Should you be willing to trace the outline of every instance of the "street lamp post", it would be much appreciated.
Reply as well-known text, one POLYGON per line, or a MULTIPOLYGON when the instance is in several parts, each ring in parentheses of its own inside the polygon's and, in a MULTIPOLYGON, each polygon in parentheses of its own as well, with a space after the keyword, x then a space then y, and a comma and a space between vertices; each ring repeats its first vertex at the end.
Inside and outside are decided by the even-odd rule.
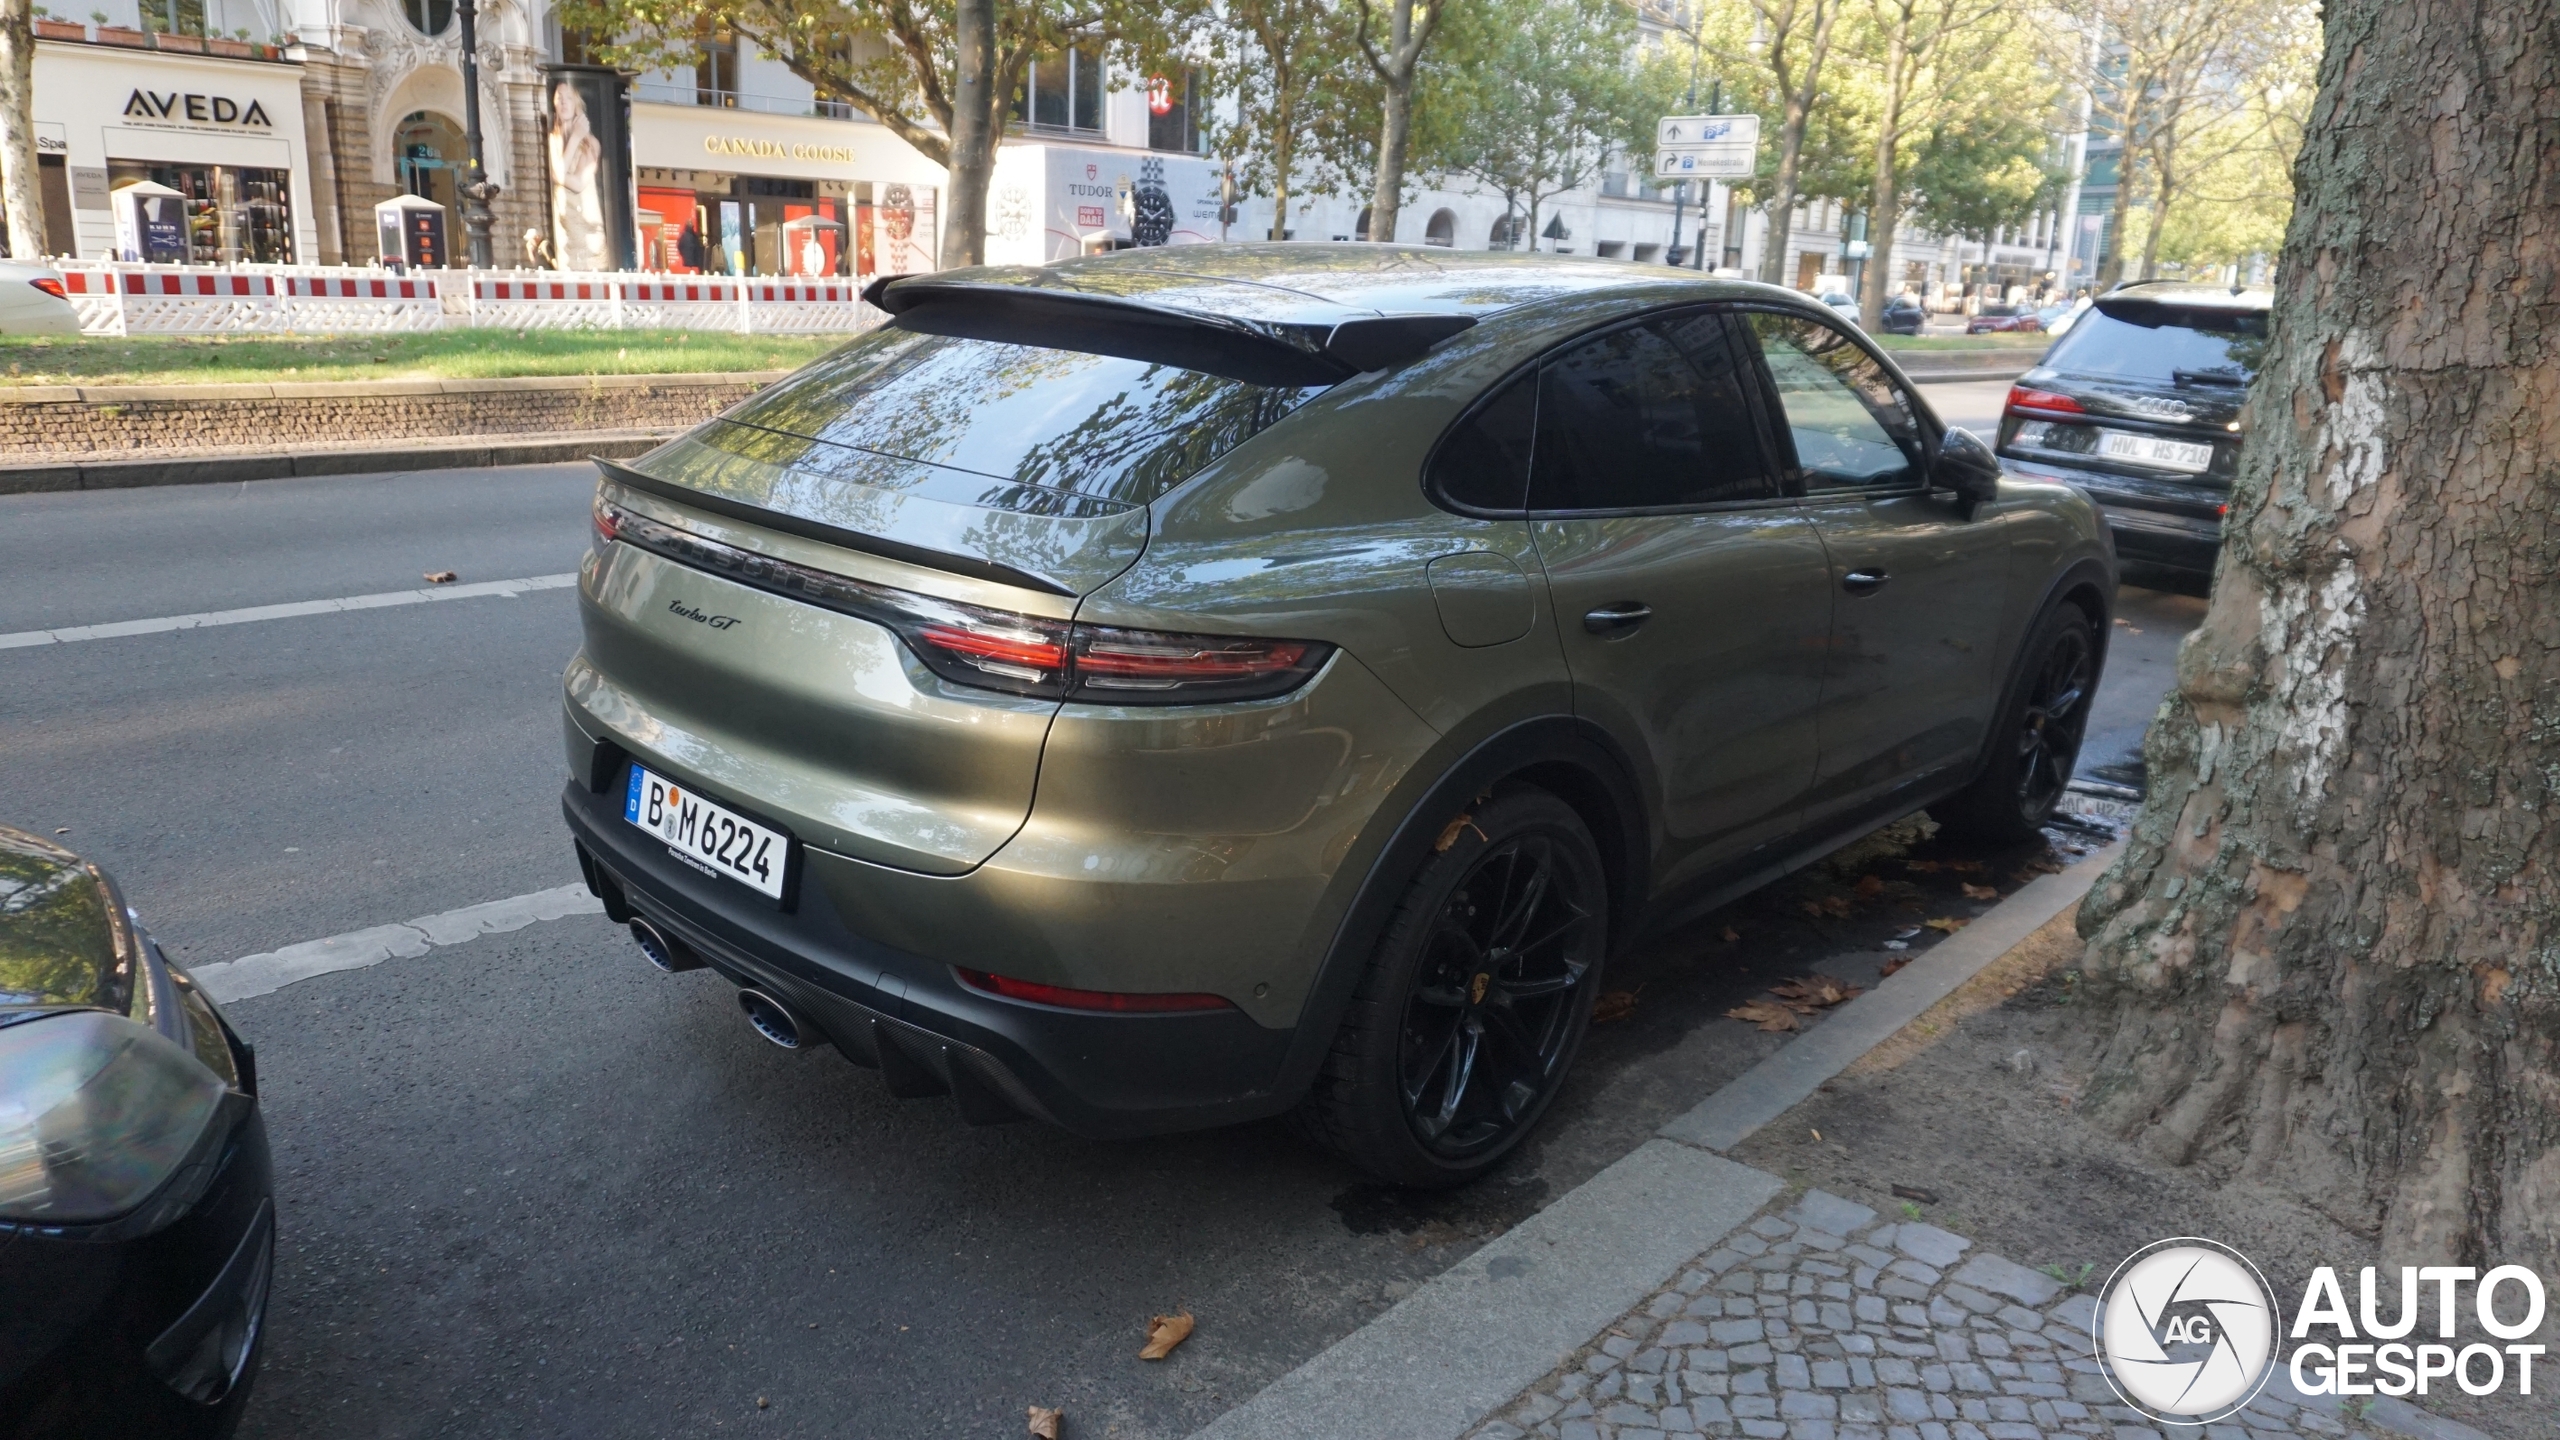
POLYGON ((459 0, 467 162, 467 181, 459 190, 463 199, 462 222, 465 230, 467 261, 471 268, 490 268, 494 265, 491 236, 494 218, 488 204, 501 190, 487 179, 484 162, 477 61, 475 0, 459 0))

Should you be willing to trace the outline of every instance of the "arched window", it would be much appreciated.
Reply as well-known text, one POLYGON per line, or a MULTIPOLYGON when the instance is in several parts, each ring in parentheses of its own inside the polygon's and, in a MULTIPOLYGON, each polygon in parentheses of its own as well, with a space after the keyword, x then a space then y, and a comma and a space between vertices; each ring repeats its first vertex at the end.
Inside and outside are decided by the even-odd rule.
POLYGON ((1456 219, 1454 212, 1445 207, 1434 212, 1427 225, 1424 240, 1424 244, 1445 247, 1453 247, 1456 219))
POLYGON ((1514 215, 1506 214, 1494 222, 1488 237, 1488 250, 1509 250, 1517 248, 1520 222, 1514 215))
POLYGON ((453 0, 403 0, 403 7, 409 23, 423 35, 434 36, 442 34, 453 19, 453 0))
POLYGON ((1355 225, 1354 238, 1361 241, 1369 241, 1372 216, 1372 207, 1364 206, 1359 214, 1355 225))

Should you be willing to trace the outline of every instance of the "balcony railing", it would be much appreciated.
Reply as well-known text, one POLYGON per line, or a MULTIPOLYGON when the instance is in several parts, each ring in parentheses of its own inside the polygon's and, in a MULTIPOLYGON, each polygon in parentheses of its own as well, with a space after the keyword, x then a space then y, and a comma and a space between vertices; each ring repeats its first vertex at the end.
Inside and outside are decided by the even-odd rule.
POLYGON ((830 99, 768 95, 709 88, 682 81, 643 79, 632 85, 633 98, 649 102, 741 110, 776 115, 862 121, 870 119, 848 102, 830 99))

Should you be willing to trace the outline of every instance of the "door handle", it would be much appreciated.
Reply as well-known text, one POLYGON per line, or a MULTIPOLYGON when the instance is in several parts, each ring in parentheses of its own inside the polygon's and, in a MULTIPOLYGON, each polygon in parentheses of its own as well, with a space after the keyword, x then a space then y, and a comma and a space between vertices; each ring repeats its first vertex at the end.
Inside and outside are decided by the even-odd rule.
POLYGON ((1640 602, 1624 601, 1593 609, 1585 614, 1584 623, 1588 632, 1605 637, 1618 637, 1631 633, 1649 619, 1653 613, 1650 607, 1640 602))
POLYGON ((1881 570, 1861 569, 1847 572, 1842 578, 1842 589, 1853 595, 1870 595, 1882 588, 1890 579, 1889 573, 1881 570))

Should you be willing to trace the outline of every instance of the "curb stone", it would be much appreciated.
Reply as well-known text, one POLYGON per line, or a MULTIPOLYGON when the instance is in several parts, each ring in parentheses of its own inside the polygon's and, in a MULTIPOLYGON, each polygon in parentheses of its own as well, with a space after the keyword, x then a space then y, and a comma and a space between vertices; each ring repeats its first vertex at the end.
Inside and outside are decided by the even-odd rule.
POLYGON ((215 484, 274 479, 353 476, 428 469, 477 468, 566 462, 596 457, 618 459, 634 457, 667 441, 673 431, 574 432, 521 438, 487 436, 423 439, 351 448, 319 448, 263 454, 222 454, 127 460, 0 466, 0 494, 51 493, 192 484, 215 484))
MULTIPOLYGON (((1647 1298, 1786 1187, 1778 1177, 1720 1158, 1692 1135, 1736 1143, 1925 1010, 2087 891, 2117 850, 2113 845, 2022 888, 1870 992, 1832 1011, 1823 1023, 1670 1124, 1643 1145, 1195 1434, 1195 1440, 1322 1440, 1351 1435, 1399 1440, 1445 1440, 1463 1434, 1588 1343, 1601 1327, 1647 1298), (1443 1342, 1451 1333, 1469 1336, 1463 1348, 1443 1342), (1805 1061, 1780 1063, 1810 1045, 1805 1061)), ((1925 1226, 1914 1228, 1913 1244, 1951 1264, 1968 1242, 1925 1226)), ((1824 1204, 1865 1209, 1827 1195, 1804 1213, 1820 1215, 1824 1204)))

